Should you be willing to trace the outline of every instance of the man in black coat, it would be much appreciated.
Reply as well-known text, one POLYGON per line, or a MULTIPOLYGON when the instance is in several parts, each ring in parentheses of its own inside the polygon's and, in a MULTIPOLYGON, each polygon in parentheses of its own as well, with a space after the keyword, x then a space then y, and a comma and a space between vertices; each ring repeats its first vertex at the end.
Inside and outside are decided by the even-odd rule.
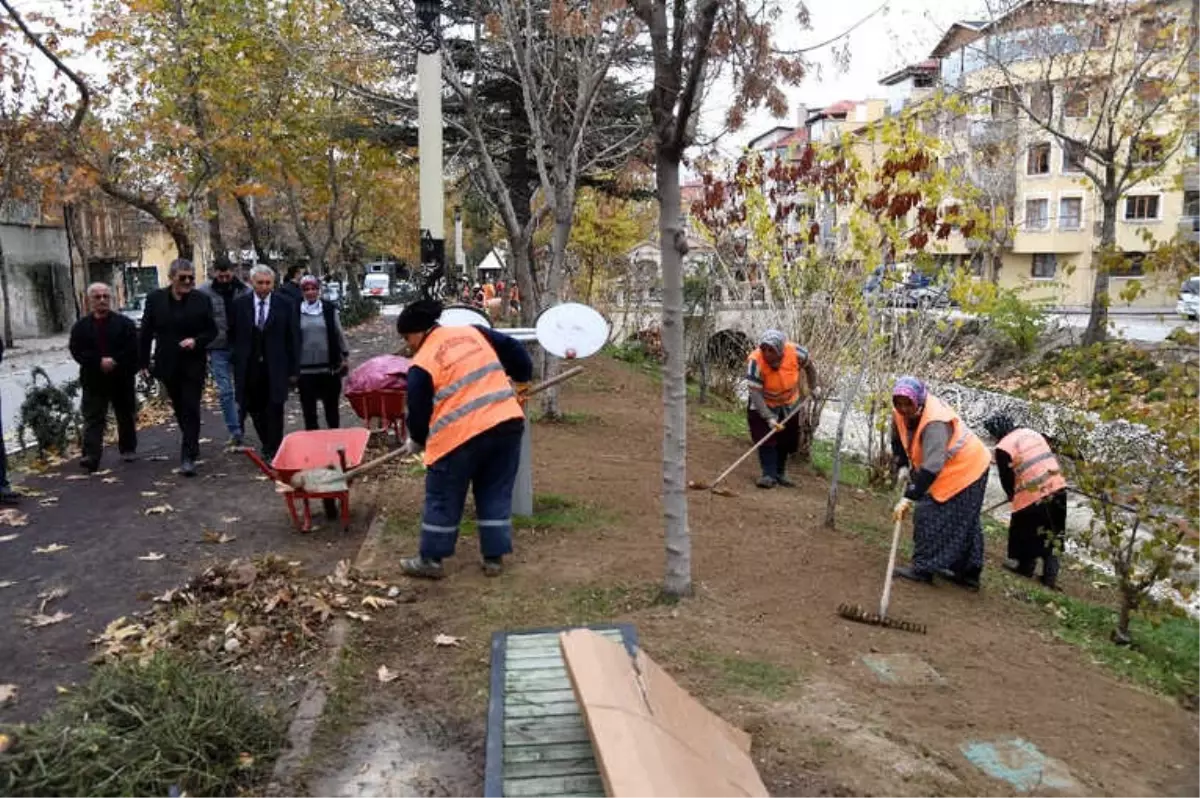
POLYGON ((195 291, 195 272, 192 262, 177 258, 169 267, 170 286, 150 293, 146 301, 140 336, 140 365, 144 375, 152 374, 164 384, 182 435, 180 474, 193 477, 196 472, 195 463, 199 455, 200 409, 206 374, 207 348, 217 335, 212 303, 207 296, 195 291))
POLYGON ((73 358, 80 366, 80 382, 82 389, 81 410, 84 422, 82 467, 90 473, 98 469, 102 454, 104 433, 110 404, 117 422, 119 452, 126 462, 133 461, 137 447, 136 415, 137 405, 135 384, 139 361, 138 331, 135 323, 124 315, 111 312, 112 289, 105 283, 93 283, 87 290, 89 314, 76 322, 70 332, 69 349, 73 358))
POLYGON ((288 266, 284 274, 284 278, 278 288, 279 292, 291 301, 298 307, 303 301, 302 289, 300 284, 301 272, 301 266, 294 264, 288 266))
POLYGON ((290 389, 298 380, 300 342, 298 309, 282 292, 273 292, 275 274, 268 266, 257 265, 249 273, 253 291, 234 300, 234 312, 229 321, 229 338, 233 361, 236 399, 242 414, 250 416, 260 441, 262 454, 269 461, 274 457, 282 441, 284 430, 284 407, 290 389))

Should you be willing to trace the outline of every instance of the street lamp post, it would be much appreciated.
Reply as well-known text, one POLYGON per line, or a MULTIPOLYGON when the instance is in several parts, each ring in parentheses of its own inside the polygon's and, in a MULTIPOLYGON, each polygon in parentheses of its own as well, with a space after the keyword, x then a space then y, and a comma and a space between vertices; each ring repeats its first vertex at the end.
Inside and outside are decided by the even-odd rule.
POLYGON ((438 283, 445 273, 444 208, 444 197, 442 155, 443 137, 440 16, 442 4, 441 0, 414 0, 419 26, 417 66, 420 229, 420 255, 422 271, 432 276, 432 284, 438 283))
MULTIPOLYGON (((454 225, 455 266, 456 280, 462 280, 466 279, 466 255, 463 246, 463 219, 461 206, 456 205, 454 212, 454 225)), ((457 283, 454 287, 457 289, 457 283)))

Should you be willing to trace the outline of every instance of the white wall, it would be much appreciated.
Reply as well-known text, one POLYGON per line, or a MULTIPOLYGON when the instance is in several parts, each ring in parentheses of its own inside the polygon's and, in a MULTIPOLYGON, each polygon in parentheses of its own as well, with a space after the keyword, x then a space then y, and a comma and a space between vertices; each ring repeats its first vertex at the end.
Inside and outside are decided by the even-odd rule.
POLYGON ((52 227, 31 227, 27 225, 0 224, 0 236, 8 277, 13 333, 16 338, 38 337, 66 332, 75 321, 75 314, 66 235, 64 229, 52 227))

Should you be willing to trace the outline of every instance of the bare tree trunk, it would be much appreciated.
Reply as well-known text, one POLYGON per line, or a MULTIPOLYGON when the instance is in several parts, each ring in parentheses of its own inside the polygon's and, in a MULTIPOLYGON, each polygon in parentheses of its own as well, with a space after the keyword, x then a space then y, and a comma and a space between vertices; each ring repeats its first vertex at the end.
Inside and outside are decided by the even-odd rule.
POLYGON ((836 528, 836 511, 845 431, 856 400, 867 374, 874 329, 874 314, 868 308, 868 319, 862 359, 858 373, 853 383, 842 398, 842 405, 833 447, 829 489, 824 526, 831 529, 836 528))
POLYGON ((680 227, 680 210, 679 161, 661 152, 657 160, 656 179, 660 205, 660 231, 663 286, 662 321, 662 341, 666 359, 663 382, 664 409, 663 470, 663 500, 665 528, 666 568, 663 593, 672 598, 690 595, 692 587, 691 570, 691 547, 686 490, 686 444, 687 422, 686 391, 686 356, 683 322, 683 275, 682 260, 686 250, 686 235, 680 227))
MULTIPOLYGON (((566 260, 566 250, 573 220, 574 201, 569 198, 558 197, 560 207, 556 208, 554 229, 552 233, 551 258, 547 276, 547 289, 541 298, 542 310, 557 303, 560 299, 566 260)), ((546 418, 553 419, 561 418, 558 387, 553 387, 543 393, 541 404, 542 413, 546 418)), ((544 352, 543 363, 542 380, 550 379, 558 374, 560 359, 544 352)))
MULTIPOLYGON (((1107 339, 1107 332, 1110 278, 1108 264, 1102 261, 1115 249, 1116 223, 1119 198, 1114 192, 1106 191, 1102 193, 1102 227, 1099 250, 1092 253, 1093 265, 1095 276, 1088 325, 1085 332, 1083 342, 1087 345, 1103 342, 1107 339)), ((1110 164, 1108 171, 1112 172, 1113 168, 1110 164)))
POLYGON ((245 223, 259 262, 266 263, 269 258, 262 239, 262 234, 259 223, 250 205, 249 198, 237 194, 236 201, 245 223))
MULTIPOLYGON (((64 229, 67 237, 69 264, 71 278, 72 294, 76 321, 82 316, 80 296, 76 271, 76 259, 77 253, 81 260, 80 272, 86 284, 88 277, 86 273, 87 259, 84 255, 81 243, 77 235, 75 206, 71 203, 64 203, 63 208, 64 229)), ((124 279, 122 279, 122 293, 124 293, 124 279)), ((114 286, 114 291, 118 287, 114 286)))
POLYGON ((11 315, 11 307, 7 263, 3 248, 3 242, 0 240, 0 295, 2 295, 2 302, 4 318, 3 327, 4 344, 6 349, 12 349, 14 342, 11 315))
POLYGON ((218 195, 215 190, 210 189, 206 194, 207 219, 210 247, 214 260, 219 256, 227 254, 227 251, 221 229, 220 204, 218 195))

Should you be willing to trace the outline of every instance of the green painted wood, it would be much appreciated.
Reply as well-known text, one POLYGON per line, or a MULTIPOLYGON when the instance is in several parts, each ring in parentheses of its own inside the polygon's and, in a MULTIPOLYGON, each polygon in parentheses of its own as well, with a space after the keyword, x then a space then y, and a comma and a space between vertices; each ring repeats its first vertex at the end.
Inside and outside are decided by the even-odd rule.
MULTIPOLYGON (((549 646, 559 648, 560 633, 536 633, 538 634, 508 635, 506 642, 506 656, 510 656, 527 648, 535 648, 549 646)), ((622 638, 619 630, 606 630, 598 633, 607 639, 621 642, 622 638)))
POLYGON ((516 671, 531 670, 537 670, 553 668, 565 669, 565 664, 560 654, 556 653, 549 656, 532 657, 510 660, 507 663, 507 669, 510 674, 516 671))
POLYGON ((520 671, 510 671, 505 675, 506 695, 510 692, 520 692, 532 689, 572 689, 565 668, 549 668, 520 671))
POLYGON ((519 705, 507 704, 505 708, 505 719, 520 719, 574 715, 580 715, 580 708, 575 700, 563 702, 519 705))
POLYGON ((507 691, 519 691, 523 694, 529 695, 535 692, 555 692, 572 689, 570 683, 565 676, 559 677, 548 677, 512 682, 507 685, 507 691))
POLYGON ((598 775, 578 775, 576 776, 559 776, 524 779, 513 779, 505 778, 503 784, 505 796, 516 798, 528 798, 532 796, 559 796, 569 793, 603 791, 603 783, 598 775))
POLYGON ((572 715, 548 716, 529 718, 514 718, 504 720, 504 726, 506 730, 546 730, 560 728, 572 728, 584 726, 583 716, 579 713, 572 715))
POLYGON ((541 746, 522 746, 504 749, 504 763, 524 763, 528 762, 570 760, 593 756, 593 750, 590 741, 583 743, 549 744, 541 746))
POLYGON ((581 718, 570 720, 574 721, 567 725, 557 725, 553 723, 558 718, 550 718, 538 722, 530 721, 522 725, 510 726, 507 720, 503 738, 505 746, 538 745, 588 742, 590 738, 581 718))
POLYGON ((530 778, 550 776, 585 775, 599 775, 598 766, 589 749, 587 755, 573 759, 563 760, 520 762, 505 762, 504 778, 530 778))
POLYGON ((504 706, 509 707, 548 704, 563 702, 575 702, 576 698, 572 689, 564 690, 543 690, 506 693, 504 706))

